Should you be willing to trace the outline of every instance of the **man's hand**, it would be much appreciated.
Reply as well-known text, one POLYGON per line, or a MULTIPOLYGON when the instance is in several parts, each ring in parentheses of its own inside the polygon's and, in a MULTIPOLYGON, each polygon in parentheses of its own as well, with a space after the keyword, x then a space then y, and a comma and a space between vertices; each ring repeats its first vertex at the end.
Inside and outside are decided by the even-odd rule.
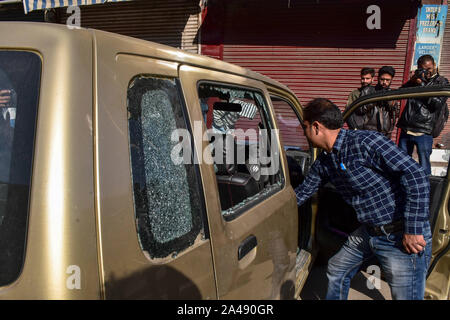
POLYGON ((413 253, 416 254, 423 251, 426 245, 423 235, 418 235, 404 234, 403 238, 403 242, 402 242, 405 249, 409 254, 413 253))
POLYGON ((11 100, 11 91, 9 90, 0 90, 0 107, 6 107, 7 105, 11 100))
POLYGON ((413 73, 409 81, 411 84, 420 85, 422 84, 422 80, 421 79, 417 77, 415 73, 413 73))

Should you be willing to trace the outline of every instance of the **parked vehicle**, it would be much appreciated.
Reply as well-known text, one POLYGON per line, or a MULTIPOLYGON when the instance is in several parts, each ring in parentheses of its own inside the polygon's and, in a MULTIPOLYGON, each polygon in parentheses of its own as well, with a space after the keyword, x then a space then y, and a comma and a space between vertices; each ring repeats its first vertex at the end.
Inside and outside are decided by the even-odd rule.
MULTIPOLYGON (((0 22, 0 89, 10 96, 0 118, 0 254, 0 299, 281 299, 298 298, 318 250, 334 249, 323 221, 330 219, 333 227, 345 232, 351 218, 330 188, 325 188, 312 200, 298 209, 293 188, 300 183, 318 152, 308 144, 301 129, 302 111, 299 101, 289 88, 267 77, 228 63, 149 42, 100 31, 83 29, 71 30, 61 25, 0 22)), ((448 280, 448 210, 448 180, 440 177, 434 196, 437 246, 429 291, 433 298, 447 298, 439 286, 448 280)), ((407 96, 394 92, 373 99, 401 98, 407 96)), ((355 102, 355 108, 372 98, 368 96, 355 102)), ((433 93, 450 95, 450 87, 433 93)))

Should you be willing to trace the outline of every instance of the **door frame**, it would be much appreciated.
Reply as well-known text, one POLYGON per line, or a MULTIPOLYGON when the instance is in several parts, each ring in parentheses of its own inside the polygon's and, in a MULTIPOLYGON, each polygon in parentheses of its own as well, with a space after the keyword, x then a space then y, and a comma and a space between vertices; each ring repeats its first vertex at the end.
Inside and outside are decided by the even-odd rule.
MULTIPOLYGON (((295 280, 295 269, 297 230, 296 203, 292 188, 288 188, 288 178, 286 174, 286 160, 280 152, 281 163, 280 168, 284 176, 285 182, 281 189, 250 208, 233 220, 225 220, 222 216, 219 194, 213 165, 203 162, 200 166, 204 185, 215 186, 204 190, 209 220, 216 277, 219 299, 261 299, 276 298, 280 295, 278 291, 283 284, 295 280), (251 236, 256 236, 258 245, 242 260, 238 260, 238 247, 251 236), (275 258, 274 249, 279 255, 280 259, 275 258)), ((275 124, 273 111, 265 85, 259 81, 241 76, 189 65, 182 65, 179 69, 180 77, 186 103, 189 107, 191 121, 202 122, 202 128, 201 137, 207 129, 202 117, 197 88, 199 82, 212 82, 219 85, 230 86, 258 91, 262 94, 268 109, 270 120, 275 124)), ((197 149, 197 154, 202 154, 209 142, 202 139, 202 143, 196 143, 197 149)), ((277 134, 278 144, 280 146, 279 138, 277 134)))

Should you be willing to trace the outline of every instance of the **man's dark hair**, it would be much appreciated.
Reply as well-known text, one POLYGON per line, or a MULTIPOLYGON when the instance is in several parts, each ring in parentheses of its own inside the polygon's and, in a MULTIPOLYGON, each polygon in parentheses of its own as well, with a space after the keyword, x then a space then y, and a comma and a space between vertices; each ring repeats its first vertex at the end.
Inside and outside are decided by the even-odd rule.
POLYGON ((342 114, 340 110, 334 103, 327 99, 323 98, 316 98, 309 102, 303 110, 304 120, 309 122, 311 124, 316 120, 327 128, 331 130, 335 130, 341 128, 343 125, 343 119, 342 114))
POLYGON ((417 60, 417 66, 420 68, 422 64, 428 61, 431 61, 434 65, 435 63, 434 59, 431 55, 427 54, 422 56, 417 60))
POLYGON ((389 66, 384 66, 379 69, 378 76, 379 77, 383 74, 387 74, 391 75, 392 79, 395 75, 395 69, 393 67, 389 66))
POLYGON ((373 68, 365 67, 361 69, 361 76, 369 74, 373 77, 375 76, 375 70, 373 68))

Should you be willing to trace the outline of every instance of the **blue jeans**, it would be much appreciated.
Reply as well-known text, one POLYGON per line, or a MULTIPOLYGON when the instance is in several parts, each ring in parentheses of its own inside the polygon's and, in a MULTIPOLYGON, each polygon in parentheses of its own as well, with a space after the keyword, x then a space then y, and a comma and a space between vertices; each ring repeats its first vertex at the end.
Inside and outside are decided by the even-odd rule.
POLYGON ((331 300, 343 300, 347 299, 351 280, 358 271, 363 263, 376 256, 382 268, 386 280, 390 287, 393 300, 422 300, 424 296, 426 276, 431 257, 431 247, 432 241, 430 228, 425 228, 424 238, 427 244, 424 250, 418 254, 407 254, 402 245, 403 232, 399 232, 380 236, 370 236, 367 231, 365 226, 362 226, 349 236, 346 242, 337 254, 332 257, 328 263, 327 275, 328 279, 328 289, 326 299, 331 300))
POLYGON ((431 135, 414 136, 406 133, 402 130, 399 141, 399 147, 406 152, 411 156, 413 152, 414 145, 416 145, 420 164, 424 168, 427 175, 431 175, 431 171, 430 156, 432 152, 433 140, 431 135))

